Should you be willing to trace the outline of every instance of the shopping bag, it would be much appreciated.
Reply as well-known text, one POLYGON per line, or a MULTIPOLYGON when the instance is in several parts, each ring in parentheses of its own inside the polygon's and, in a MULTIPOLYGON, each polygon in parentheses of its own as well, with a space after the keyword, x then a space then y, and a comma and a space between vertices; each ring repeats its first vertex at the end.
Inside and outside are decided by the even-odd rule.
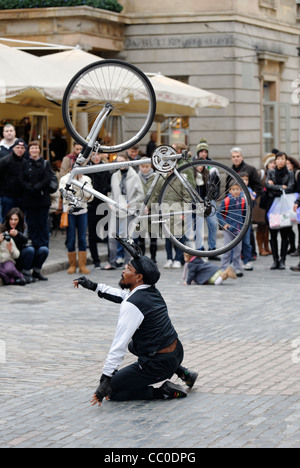
POLYGON ((287 227, 290 227, 299 222, 297 219, 297 213, 295 213, 294 208, 295 201, 298 197, 298 194, 295 193, 291 194, 287 194, 283 191, 283 196, 275 198, 270 209, 268 213, 269 224, 271 229, 279 229, 287 227))
POLYGON ((60 229, 64 229, 68 227, 69 223, 68 222, 68 212, 65 212, 61 214, 60 227, 60 229))

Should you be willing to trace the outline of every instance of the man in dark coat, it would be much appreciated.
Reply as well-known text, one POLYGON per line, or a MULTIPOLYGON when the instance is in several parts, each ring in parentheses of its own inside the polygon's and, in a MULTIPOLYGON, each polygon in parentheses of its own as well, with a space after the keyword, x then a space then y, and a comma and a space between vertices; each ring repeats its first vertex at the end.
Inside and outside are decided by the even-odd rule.
POLYGON ((26 153, 27 147, 24 140, 18 138, 12 148, 12 154, 0 159, 0 195, 2 198, 2 215, 4 220, 6 215, 12 208, 17 207, 23 211, 24 207, 22 198, 23 192, 22 187, 20 182, 22 173, 24 173, 26 166, 26 153))
POLYGON ((249 177, 249 186, 258 197, 262 191, 262 185, 256 168, 246 163, 245 163, 242 151, 240 148, 233 148, 231 151, 231 157, 233 165, 232 164, 232 169, 239 174, 243 172, 247 173, 249 177))

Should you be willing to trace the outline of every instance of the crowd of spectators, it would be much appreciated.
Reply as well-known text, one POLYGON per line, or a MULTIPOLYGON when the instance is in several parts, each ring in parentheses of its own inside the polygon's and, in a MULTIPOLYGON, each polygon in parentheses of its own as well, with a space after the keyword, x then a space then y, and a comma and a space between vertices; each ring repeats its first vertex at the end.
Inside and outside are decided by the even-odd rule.
MULTIPOLYGON (((87 252, 89 248, 94 269, 113 270, 129 262, 126 254, 112 236, 114 232, 125 238, 128 226, 134 217, 126 215, 126 209, 134 211, 144 199, 155 176, 155 171, 147 159, 156 147, 156 133, 152 132, 145 154, 136 146, 116 156, 116 162, 145 158, 144 163, 137 167, 124 167, 114 172, 106 169, 102 172, 79 176, 81 182, 121 204, 124 209, 118 211, 78 188, 73 187, 80 199, 79 210, 70 214, 68 203, 61 199, 59 188, 65 188, 68 175, 81 151, 81 146, 75 143, 71 153, 67 154, 67 145, 60 132, 56 132, 50 145, 51 155, 50 161, 44 160, 39 140, 26 142, 17 137, 15 128, 8 123, 4 128, 0 148, 0 277, 5 285, 24 285, 48 279, 41 272, 49 253, 49 237, 55 223, 58 228, 66 230, 66 247, 69 260, 68 274, 74 274, 78 270, 85 275, 91 273, 87 266, 87 252), (97 247, 99 242, 107 242, 108 264, 102 268, 97 247)), ((256 168, 246 163, 241 148, 232 148, 231 153, 231 166, 241 176, 248 187, 253 203, 253 222, 243 242, 227 255, 210 257, 210 263, 186 256, 165 239, 166 261, 164 269, 179 269, 185 265, 184 284, 220 284, 229 277, 234 279, 253 269, 257 255, 274 257, 271 269, 285 270, 286 256, 300 257, 300 225, 270 229, 267 213, 275 199, 283 194, 300 194, 300 162, 275 149, 264 158, 264 168, 256 168), (214 262, 220 262, 218 267, 214 262)), ((217 226, 222 225, 224 240, 229 234, 224 216, 219 219, 218 213, 206 219, 208 230, 208 245, 210 250, 215 250, 219 230, 217 226)), ((207 140, 200 140, 194 159, 210 159, 209 148, 207 140)), ((149 214, 152 207, 157 201, 163 181, 157 187, 144 212, 149 214)), ((157 247, 157 238, 150 235, 150 256, 156 263, 157 247)), ((107 155, 94 154, 89 164, 94 165, 108 163, 107 155)), ((242 196, 237 187, 231 186, 227 191, 233 199, 242 196)), ((214 167, 206 169, 211 180, 217 180, 218 172, 214 167)), ((136 241, 145 254, 146 246, 144 237, 140 236, 136 241)), ((177 143, 174 147, 178 153, 187 148, 184 144, 177 143)), ((300 204, 300 198, 295 195, 295 212, 300 204)), ((300 271, 300 264, 293 269, 300 271)), ((199 184, 200 195, 203 189, 199 184)))

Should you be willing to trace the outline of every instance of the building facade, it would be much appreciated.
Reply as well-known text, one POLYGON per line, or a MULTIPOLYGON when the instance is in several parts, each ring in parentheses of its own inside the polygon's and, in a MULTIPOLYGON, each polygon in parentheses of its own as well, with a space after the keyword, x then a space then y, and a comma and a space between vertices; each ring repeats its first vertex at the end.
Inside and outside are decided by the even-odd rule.
POLYGON ((233 146, 241 146, 248 161, 259 167, 263 156, 276 147, 295 157, 299 158, 299 107, 293 98, 293 84, 299 73, 299 29, 297 5, 296 0, 200 0, 166 0, 162 2, 158 0, 123 0, 124 12, 127 18, 127 25, 125 29, 125 49, 121 55, 147 72, 160 72, 165 75, 180 79, 192 85, 226 96, 231 101, 227 109, 203 109, 202 116, 174 125, 174 139, 186 137, 193 153, 200 138, 206 138, 209 143, 212 157, 226 162, 233 146))

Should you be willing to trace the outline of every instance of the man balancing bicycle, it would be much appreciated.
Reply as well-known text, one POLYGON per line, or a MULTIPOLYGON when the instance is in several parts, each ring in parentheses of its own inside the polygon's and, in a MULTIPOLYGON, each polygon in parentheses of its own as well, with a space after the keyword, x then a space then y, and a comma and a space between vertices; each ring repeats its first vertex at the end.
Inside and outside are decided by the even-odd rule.
POLYGON ((184 354, 182 345, 168 315, 168 311, 165 301, 155 286, 160 277, 160 273, 155 263, 147 257, 142 255, 140 249, 135 245, 116 236, 117 240, 129 251, 133 259, 123 271, 119 285, 121 289, 112 288, 103 284, 94 283, 85 277, 81 277, 74 281, 74 287, 81 286, 86 289, 96 292, 99 297, 120 304, 120 313, 114 339, 104 366, 99 385, 91 401, 92 405, 100 406, 104 398, 114 401, 146 400, 183 398, 188 395, 181 386, 173 383, 168 380, 175 374, 184 381, 187 386, 192 388, 199 374, 181 366, 184 354), (139 357, 136 362, 118 371, 128 347, 130 352, 139 357), (167 380, 159 388, 151 385, 167 380))

